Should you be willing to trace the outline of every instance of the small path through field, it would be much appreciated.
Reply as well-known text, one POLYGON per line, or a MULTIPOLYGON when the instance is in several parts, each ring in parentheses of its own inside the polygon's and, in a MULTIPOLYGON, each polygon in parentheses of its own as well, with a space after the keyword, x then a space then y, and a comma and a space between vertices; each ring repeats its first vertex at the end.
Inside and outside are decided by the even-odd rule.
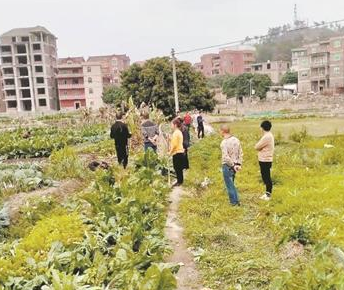
POLYGON ((175 187, 172 191, 170 195, 171 203, 169 207, 166 226, 165 233, 166 237, 168 238, 173 249, 173 253, 169 258, 168 256, 167 262, 178 263, 182 263, 183 265, 176 276, 178 284, 177 290, 200 290, 204 288, 201 286, 199 274, 196 268, 192 253, 188 249, 186 243, 183 237, 183 229, 178 219, 178 209, 180 200, 183 194, 183 189, 180 187, 175 187))

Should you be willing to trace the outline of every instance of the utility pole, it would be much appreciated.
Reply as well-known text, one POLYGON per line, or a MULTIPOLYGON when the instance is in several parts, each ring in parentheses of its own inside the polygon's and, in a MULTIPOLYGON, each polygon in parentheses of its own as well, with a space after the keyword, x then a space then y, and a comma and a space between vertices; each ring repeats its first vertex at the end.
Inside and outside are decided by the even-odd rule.
POLYGON ((176 64, 175 51, 172 47, 171 53, 172 59, 173 77, 174 89, 175 107, 175 112, 178 113, 179 111, 179 106, 178 89, 177 81, 176 64))

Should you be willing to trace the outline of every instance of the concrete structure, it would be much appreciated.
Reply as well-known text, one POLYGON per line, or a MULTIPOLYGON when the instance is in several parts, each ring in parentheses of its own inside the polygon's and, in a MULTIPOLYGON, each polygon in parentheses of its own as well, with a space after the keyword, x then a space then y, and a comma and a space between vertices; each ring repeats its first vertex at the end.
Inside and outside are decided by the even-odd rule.
POLYGON ((98 110, 97 109, 101 108, 104 104, 102 98, 104 86, 103 83, 103 79, 102 68, 101 63, 88 61, 88 62, 83 63, 84 86, 85 86, 86 107, 98 110))
POLYGON ((86 106, 86 101, 84 81, 83 64, 85 62, 83 57, 69 57, 67 58, 60 58, 58 61, 58 87, 60 107, 61 110, 75 110, 86 106))
POLYGON ((331 93, 335 92, 340 93, 344 93, 344 37, 335 37, 325 41, 323 41, 307 45, 299 49, 292 50, 292 69, 298 72, 299 80, 299 92, 305 93, 308 92, 327 92, 331 93))
POLYGON ((55 76, 57 72, 57 60, 56 37, 44 27, 38 26, 37 27, 13 29, 1 35, 0 40, 0 50, 1 68, 3 76, 3 91, 5 99, 7 112, 38 111, 43 112, 58 109, 58 104, 56 82, 55 76))
POLYGON ((253 64, 251 66, 251 72, 254 73, 260 74, 264 74, 268 75, 274 84, 279 84, 283 76, 290 68, 290 62, 284 61, 268 61, 268 62, 253 64))
POLYGON ((6 104, 4 99, 3 84, 2 73, 0 68, 0 113, 2 113, 6 112, 6 104))
POLYGON ((240 47, 235 47, 222 49, 219 53, 206 54, 201 57, 201 62, 195 64, 194 66, 198 71, 202 72, 205 77, 211 77, 215 76, 228 74, 233 75, 239 75, 246 72, 251 72, 251 66, 255 61, 255 48, 251 47, 242 47, 238 46, 240 47))
POLYGON ((130 58, 126 55, 119 55, 113 54, 115 55, 95 56, 90 56, 86 62, 99 63, 101 64, 103 80, 103 85, 106 86, 110 85, 119 86, 121 81, 120 74, 130 66, 130 58))

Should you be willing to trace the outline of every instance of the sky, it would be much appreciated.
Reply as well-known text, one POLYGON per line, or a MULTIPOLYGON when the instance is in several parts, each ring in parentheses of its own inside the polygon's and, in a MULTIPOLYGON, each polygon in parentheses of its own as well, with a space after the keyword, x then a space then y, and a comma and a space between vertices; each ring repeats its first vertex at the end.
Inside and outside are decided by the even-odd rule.
MULTIPOLYGON (((99 55, 106 54, 128 54, 133 62, 145 60, 157 56, 169 55, 172 47, 177 51, 181 51, 240 40, 248 36, 264 35, 269 28, 293 22, 293 16, 294 4, 297 4, 299 19, 308 20, 310 24, 314 21, 328 21, 344 19, 344 0, 328 0, 324 1, 312 0, 14 0, 8 1, 0 0, 0 34, 17 27, 44 26, 58 38, 58 57, 99 55)), ((218 50, 214 49, 195 53, 181 55, 177 58, 196 62, 202 53, 214 52, 218 50)))

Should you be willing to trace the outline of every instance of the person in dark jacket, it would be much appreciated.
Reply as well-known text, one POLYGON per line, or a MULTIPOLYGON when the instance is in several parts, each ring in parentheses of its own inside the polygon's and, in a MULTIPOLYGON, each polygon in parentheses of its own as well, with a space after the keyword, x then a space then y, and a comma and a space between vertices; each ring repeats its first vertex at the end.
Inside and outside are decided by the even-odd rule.
POLYGON ((131 133, 130 133, 127 125, 122 121, 123 115, 120 111, 116 115, 116 122, 112 125, 111 130, 110 136, 113 140, 114 138, 115 144, 116 152, 119 164, 123 165, 124 169, 127 167, 128 163, 129 150, 128 143, 128 139, 131 138, 131 133))
POLYGON ((189 169, 188 149, 190 146, 190 134, 187 126, 184 122, 183 124, 183 118, 179 118, 182 125, 180 129, 183 135, 183 139, 184 157, 184 169, 189 169))
POLYGON ((204 138, 204 120, 202 115, 201 113, 201 111, 197 117, 197 126, 198 138, 201 139, 199 138, 204 138))
POLYGON ((155 153, 157 150, 157 144, 159 132, 159 129, 157 125, 149 119, 149 113, 145 111, 142 115, 143 117, 143 121, 141 127, 142 132, 144 140, 144 148, 146 152, 150 147, 155 153))

